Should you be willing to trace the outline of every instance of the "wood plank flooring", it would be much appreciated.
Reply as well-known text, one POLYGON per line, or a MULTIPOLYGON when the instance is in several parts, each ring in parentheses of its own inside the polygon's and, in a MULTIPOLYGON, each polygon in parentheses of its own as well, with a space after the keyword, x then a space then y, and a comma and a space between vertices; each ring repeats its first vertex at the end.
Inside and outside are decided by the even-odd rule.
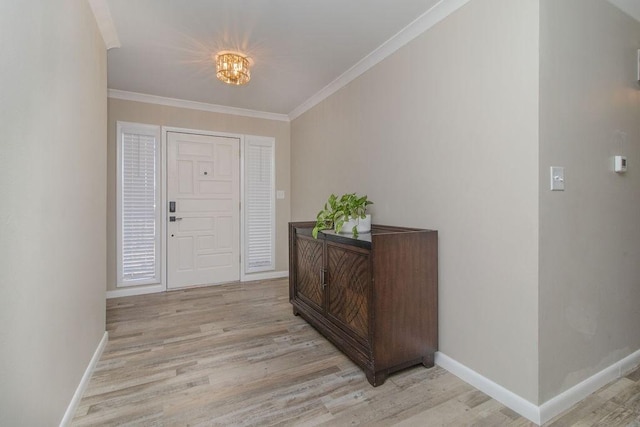
MULTIPOLYGON (((289 302, 287 278, 269 281, 240 283, 107 300, 107 325, 109 341, 72 422, 73 426, 116 425, 145 426, 266 426, 270 425, 331 426, 361 425, 374 426, 534 426, 530 422, 438 366, 429 369, 419 366, 394 374, 381 386, 372 388, 361 370, 299 317, 293 316, 289 302)), ((553 426, 640 426, 640 369, 604 388, 549 424, 553 426)))

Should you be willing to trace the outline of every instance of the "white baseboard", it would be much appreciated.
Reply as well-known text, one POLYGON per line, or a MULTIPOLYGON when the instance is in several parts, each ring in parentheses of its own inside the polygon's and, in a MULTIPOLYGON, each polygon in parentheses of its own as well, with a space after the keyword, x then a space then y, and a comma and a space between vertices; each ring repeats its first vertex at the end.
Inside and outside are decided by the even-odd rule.
POLYGON ((640 349, 630 355, 595 374, 576 385, 547 401, 540 406, 540 419, 541 423, 545 423, 563 412, 609 383, 625 375, 640 365, 640 349))
POLYGON ((124 288, 113 290, 108 290, 106 293, 106 298, 108 299, 127 296, 131 296, 163 292, 167 289, 162 285, 143 285, 141 286, 136 286, 124 288))
POLYGON ((102 338, 97 347, 81 379, 79 384, 63 417, 59 427, 65 427, 69 425, 74 416, 78 406, 87 387, 95 367, 103 352, 108 340, 108 332, 105 331, 102 338))
POLYGON ((289 273, 288 271, 274 271, 270 272, 245 274, 243 273, 241 276, 241 282, 251 281, 264 280, 280 278, 288 277, 289 273))
POLYGON ((620 369, 618 377, 621 377, 626 375, 635 369, 640 365, 640 350, 639 350, 621 360, 617 364, 620 369))
POLYGON ((540 412, 538 406, 494 382, 444 354, 440 352, 436 352, 435 357, 435 363, 486 394, 533 422, 540 425, 540 412))
MULTIPOLYGON (((125 288, 107 291, 107 299, 123 297, 129 297, 135 295, 155 294, 159 292, 163 292, 167 290, 161 285, 144 285, 142 286, 132 286, 125 288)), ((240 277, 240 282, 251 282, 255 280, 261 280, 278 279, 289 276, 289 272, 287 269, 283 271, 269 271, 265 273, 242 274, 240 277)))
POLYGON ((435 363, 452 373, 464 381, 475 387, 529 420, 540 425, 552 419, 609 383, 625 375, 640 365, 640 349, 630 355, 606 368, 542 404, 538 406, 494 382, 444 354, 440 352, 435 353, 435 363))

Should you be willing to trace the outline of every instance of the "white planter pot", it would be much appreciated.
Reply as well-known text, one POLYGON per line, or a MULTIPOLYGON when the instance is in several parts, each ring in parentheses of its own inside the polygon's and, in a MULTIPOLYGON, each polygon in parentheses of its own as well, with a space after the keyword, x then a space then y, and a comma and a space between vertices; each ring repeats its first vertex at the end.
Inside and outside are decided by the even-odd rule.
POLYGON ((357 226, 358 233, 365 233, 370 232, 371 228, 371 215, 367 213, 365 219, 359 218, 350 218, 349 221, 344 222, 343 226, 340 232, 342 234, 351 234, 354 226, 357 226))

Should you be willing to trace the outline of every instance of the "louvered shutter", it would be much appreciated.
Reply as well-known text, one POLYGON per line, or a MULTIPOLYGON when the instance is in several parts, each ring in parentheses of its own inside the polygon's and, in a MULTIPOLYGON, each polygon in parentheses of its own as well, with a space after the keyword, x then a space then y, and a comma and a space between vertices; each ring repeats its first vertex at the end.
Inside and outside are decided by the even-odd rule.
POLYGON ((155 126, 129 124, 125 126, 119 123, 118 130, 119 147, 118 206, 118 286, 126 286, 160 283, 160 228, 161 224, 160 199, 160 151, 159 128, 155 126))
POLYGON ((271 270, 275 269, 274 251, 275 243, 275 202, 274 151, 275 142, 273 138, 246 136, 245 141, 245 191, 244 195, 245 203, 245 273, 252 273, 271 270))

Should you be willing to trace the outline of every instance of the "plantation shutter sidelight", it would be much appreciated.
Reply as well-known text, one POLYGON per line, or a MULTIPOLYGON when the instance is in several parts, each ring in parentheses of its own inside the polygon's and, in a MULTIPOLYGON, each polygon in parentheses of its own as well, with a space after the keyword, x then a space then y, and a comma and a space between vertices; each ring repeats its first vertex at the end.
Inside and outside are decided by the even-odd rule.
POLYGON ((245 245, 245 273, 251 273, 275 269, 274 253, 275 239, 275 202, 274 197, 275 193, 274 162, 274 138, 247 136, 245 140, 245 245))
POLYGON ((125 286, 160 283, 160 226, 161 222, 160 199, 160 147, 159 128, 155 126, 137 125, 123 125, 118 123, 118 167, 118 286, 125 286))

